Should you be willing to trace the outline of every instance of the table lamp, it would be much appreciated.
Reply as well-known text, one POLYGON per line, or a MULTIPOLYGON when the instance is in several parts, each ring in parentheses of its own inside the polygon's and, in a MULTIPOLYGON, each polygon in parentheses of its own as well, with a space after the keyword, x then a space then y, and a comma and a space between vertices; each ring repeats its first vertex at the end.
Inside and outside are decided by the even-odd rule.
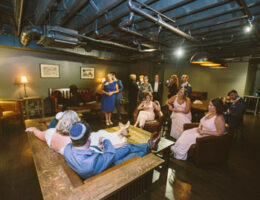
POLYGON ((25 97, 28 97, 26 91, 26 85, 28 82, 27 77, 25 76, 21 76, 21 82, 24 86, 25 97))

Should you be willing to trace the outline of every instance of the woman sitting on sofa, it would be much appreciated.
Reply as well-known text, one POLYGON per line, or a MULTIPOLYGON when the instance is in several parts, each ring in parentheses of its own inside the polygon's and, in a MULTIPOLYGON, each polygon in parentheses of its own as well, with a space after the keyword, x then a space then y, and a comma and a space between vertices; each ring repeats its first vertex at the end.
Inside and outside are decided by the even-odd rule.
POLYGON ((64 147, 70 142, 71 142, 69 135, 69 131, 73 124, 79 122, 79 118, 76 112, 72 111, 73 110, 69 110, 62 113, 55 128, 50 128, 44 131, 41 131, 35 127, 30 127, 25 130, 27 132, 33 132, 35 136, 39 138, 40 140, 45 141, 48 145, 49 147, 63 155, 64 147))
POLYGON ((141 104, 136 108, 141 111, 138 114, 137 120, 136 121, 134 125, 135 126, 139 125, 139 126, 142 130, 144 126, 146 121, 150 120, 154 120, 155 118, 155 116, 154 109, 158 111, 160 111, 160 103, 157 101, 152 102, 152 95, 149 93, 145 93, 144 98, 145 100, 141 102, 141 104))
POLYGON ((208 107, 209 113, 204 116, 200 121, 200 124, 198 128, 197 127, 195 128, 189 129, 183 132, 176 142, 170 149, 174 152, 174 156, 176 159, 185 160, 187 159, 187 153, 191 145, 196 143, 196 138, 210 135, 217 136, 222 136, 225 130, 225 120, 223 116, 223 103, 221 99, 217 98, 210 101, 208 107))

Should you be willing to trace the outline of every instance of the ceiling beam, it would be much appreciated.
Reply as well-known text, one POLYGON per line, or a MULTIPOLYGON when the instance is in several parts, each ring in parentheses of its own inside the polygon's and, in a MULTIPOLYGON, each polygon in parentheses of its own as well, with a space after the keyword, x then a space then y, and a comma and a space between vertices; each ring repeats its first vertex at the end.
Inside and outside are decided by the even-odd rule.
POLYGON ((43 1, 39 1, 37 7, 37 11, 39 12, 35 14, 37 14, 35 18, 35 24, 38 26, 40 26, 44 24, 44 22, 51 10, 57 0, 45 0, 43 1))
POLYGON ((62 19, 61 26, 65 25, 70 19, 74 17, 77 13, 78 12, 84 7, 86 6, 86 4, 90 1, 88 0, 75 0, 75 1, 71 7, 67 10, 65 12, 63 15, 62 19))
MULTIPOLYGON (((197 9, 195 9, 191 11, 180 15, 172 18, 176 19, 175 20, 188 16, 194 14, 205 11, 206 10, 221 6, 222 5, 229 3, 232 0, 225 0, 227 1, 223 1, 213 4, 197 9)), ((155 26, 157 25, 155 24, 151 24, 149 25, 141 27, 143 28, 137 29, 140 30, 138 31, 143 30, 154 27, 155 26)), ((168 22, 168 20, 165 20, 165 22, 168 22)))

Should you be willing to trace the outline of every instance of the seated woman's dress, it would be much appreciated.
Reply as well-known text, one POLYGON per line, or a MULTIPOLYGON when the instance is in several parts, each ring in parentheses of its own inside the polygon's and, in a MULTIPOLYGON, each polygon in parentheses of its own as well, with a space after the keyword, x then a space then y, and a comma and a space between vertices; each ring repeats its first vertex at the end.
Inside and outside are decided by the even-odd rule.
MULTIPOLYGON (((203 136, 198 133, 198 129, 197 127, 195 128, 189 129, 183 132, 179 138, 176 142, 175 145, 171 147, 172 151, 174 152, 174 156, 176 159, 185 160, 187 159, 187 153, 191 145, 196 143, 196 139, 197 137, 201 137, 203 136)), ((216 131, 215 120, 216 116, 213 117, 209 119, 206 119, 207 115, 200 120, 200 122, 202 126, 202 130, 209 131, 216 131)))
MULTIPOLYGON (((171 118, 172 120, 171 132, 170 133, 171 137, 178 139, 182 133, 183 131, 183 125, 186 123, 191 123, 191 117, 192 119, 191 112, 187 113, 188 114, 182 113, 172 112, 171 118)), ((176 108, 177 110, 184 111, 186 107, 186 101, 183 102, 185 103, 179 104, 177 100, 177 99, 177 97, 173 103, 175 109, 176 108)))
MULTIPOLYGON (((115 96, 113 93, 111 96, 104 94, 102 94, 101 101, 101 109, 102 111, 110 113, 114 111, 115 103, 115 96)), ((116 90, 116 82, 112 82, 112 83, 105 82, 104 85, 104 91, 108 92, 112 92, 116 90)))
POLYGON ((145 110, 141 110, 138 114, 137 120, 139 123, 139 127, 144 127, 146 121, 150 120, 154 120, 155 119, 155 115, 153 106, 153 102, 151 100, 150 103, 147 105, 145 105, 145 110))

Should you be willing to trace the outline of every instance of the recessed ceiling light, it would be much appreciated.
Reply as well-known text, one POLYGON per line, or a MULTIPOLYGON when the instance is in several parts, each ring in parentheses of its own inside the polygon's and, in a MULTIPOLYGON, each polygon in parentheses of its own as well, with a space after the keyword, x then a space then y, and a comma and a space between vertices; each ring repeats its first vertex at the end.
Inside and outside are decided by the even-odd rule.
POLYGON ((244 31, 247 33, 251 32, 252 28, 252 26, 248 26, 250 25, 246 26, 245 25, 244 31))
POLYGON ((174 53, 176 57, 180 58, 181 57, 183 56, 184 52, 183 48, 179 47, 181 48, 176 49, 174 53))

